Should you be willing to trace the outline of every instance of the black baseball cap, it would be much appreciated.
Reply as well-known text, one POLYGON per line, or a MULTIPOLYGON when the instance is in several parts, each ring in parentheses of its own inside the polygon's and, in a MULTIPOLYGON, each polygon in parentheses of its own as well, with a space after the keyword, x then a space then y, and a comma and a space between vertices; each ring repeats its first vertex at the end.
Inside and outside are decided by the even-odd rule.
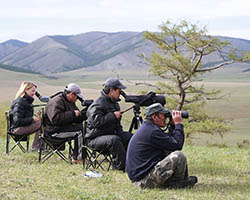
POLYGON ((126 89, 126 86, 123 85, 118 78, 111 77, 113 78, 109 78, 105 81, 104 85, 109 87, 114 88, 126 89))

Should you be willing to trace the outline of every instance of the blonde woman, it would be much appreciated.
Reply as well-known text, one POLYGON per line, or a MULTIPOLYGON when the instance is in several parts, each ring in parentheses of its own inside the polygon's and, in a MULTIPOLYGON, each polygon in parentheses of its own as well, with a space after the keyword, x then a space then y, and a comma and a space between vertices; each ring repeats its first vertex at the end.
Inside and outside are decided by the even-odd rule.
POLYGON ((37 87, 35 84, 28 81, 23 81, 17 93, 16 92, 16 96, 11 105, 11 110, 10 112, 12 120, 11 125, 11 129, 13 133, 18 135, 29 134, 36 132, 36 134, 34 138, 31 150, 35 151, 39 149, 39 132, 41 125, 41 121, 38 117, 34 115, 34 111, 33 106, 34 96, 36 92, 37 87))

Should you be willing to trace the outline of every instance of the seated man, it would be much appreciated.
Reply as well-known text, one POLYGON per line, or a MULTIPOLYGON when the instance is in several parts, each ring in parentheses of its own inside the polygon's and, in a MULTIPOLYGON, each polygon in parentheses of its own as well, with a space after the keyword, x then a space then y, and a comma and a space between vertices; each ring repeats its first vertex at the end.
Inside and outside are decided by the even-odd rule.
POLYGON ((173 111, 171 124, 169 128, 169 132, 165 133, 160 127, 166 127, 166 114, 171 112, 169 110, 165 110, 160 103, 155 103, 146 108, 146 119, 136 132, 129 143, 126 161, 126 171, 131 181, 137 186, 141 188, 152 188, 161 186, 170 187, 181 187, 192 186, 197 182, 197 178, 188 176, 186 156, 181 152, 184 142, 184 132, 181 113, 180 111, 173 111))
POLYGON ((88 146, 97 150, 109 150, 113 157, 114 163, 113 169, 125 170, 126 151, 128 143, 132 135, 130 132, 124 132, 122 128, 121 123, 122 112, 118 103, 121 90, 127 88, 116 78, 110 78, 105 81, 103 90, 100 97, 91 104, 87 111, 88 122, 87 131, 85 136, 86 142, 88 146))
POLYGON ((74 144, 74 149, 72 163, 81 163, 82 161, 81 155, 82 147, 82 136, 83 126, 82 124, 83 120, 86 120, 86 113, 80 111, 77 107, 75 103, 78 99, 84 99, 79 86, 75 83, 71 83, 65 88, 64 92, 60 93, 51 99, 49 101, 46 106, 44 117, 45 132, 49 135, 48 136, 59 138, 75 137, 74 144))

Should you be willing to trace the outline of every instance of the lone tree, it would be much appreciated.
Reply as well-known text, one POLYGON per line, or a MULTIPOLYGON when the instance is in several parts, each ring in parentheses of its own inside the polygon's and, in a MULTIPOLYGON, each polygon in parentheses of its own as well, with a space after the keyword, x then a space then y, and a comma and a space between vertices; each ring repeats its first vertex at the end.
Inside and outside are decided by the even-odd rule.
POLYGON ((204 27, 198 29, 197 25, 182 21, 178 24, 173 24, 169 21, 159 26, 161 33, 145 32, 144 37, 156 44, 159 51, 153 52, 150 58, 145 58, 151 63, 151 72, 156 75, 168 81, 168 83, 160 81, 157 86, 157 93, 163 94, 167 94, 167 104, 168 108, 180 110, 185 109, 189 111, 191 117, 189 118, 188 125, 185 126, 185 130, 187 137, 192 133, 200 132, 213 134, 214 133, 219 133, 222 137, 222 134, 230 129, 225 120, 213 117, 209 117, 204 108, 206 100, 214 99, 218 98, 219 90, 206 91, 203 85, 198 86, 193 83, 199 80, 204 73, 217 69, 223 66, 238 62, 247 62, 250 58, 250 53, 243 55, 239 55, 236 48, 226 54, 224 50, 226 46, 230 45, 230 43, 226 41, 220 41, 218 38, 207 35, 207 31, 204 27), (204 66, 204 61, 209 54, 217 57, 216 63, 211 64, 207 63, 204 66))

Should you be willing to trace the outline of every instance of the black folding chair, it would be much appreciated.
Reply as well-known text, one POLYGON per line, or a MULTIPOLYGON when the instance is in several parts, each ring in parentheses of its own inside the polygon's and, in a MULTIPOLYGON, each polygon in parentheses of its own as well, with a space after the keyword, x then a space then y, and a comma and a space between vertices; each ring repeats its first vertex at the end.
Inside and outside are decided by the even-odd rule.
POLYGON ((6 154, 10 153, 12 151, 18 146, 22 151, 24 153, 29 151, 29 134, 27 134, 17 135, 11 132, 11 127, 12 117, 10 113, 10 111, 6 111, 5 113, 7 125, 7 129, 6 131, 7 135, 6 148, 6 154), (15 143, 11 148, 10 145, 10 141, 11 137, 14 141, 15 143), (22 142, 26 142, 26 150, 25 148, 21 143, 22 142))
POLYGON ((58 155, 61 158, 66 162, 72 164, 72 156, 71 156, 73 152, 72 142, 70 141, 74 140, 74 137, 66 138, 54 138, 52 137, 50 138, 43 135, 41 135, 40 138, 40 143, 39 158, 39 162, 43 163, 47 160, 54 155, 58 155), (63 152, 65 150, 65 146, 67 143, 69 147, 68 154, 68 159, 63 152), (43 149, 44 145, 47 148, 43 149), (44 151, 44 155, 43 153, 44 151))
MULTIPOLYGON (((100 168, 100 169, 109 171, 110 169, 113 165, 113 159, 111 153, 107 150, 97 150, 88 146, 85 141, 85 139, 83 139, 83 153, 86 154, 82 156, 85 160, 85 162, 83 162, 83 167, 88 170, 89 169, 96 169, 100 168)), ((84 137, 86 133, 87 123, 85 120, 83 127, 83 135, 84 137)))
POLYGON ((39 162, 43 163, 47 160, 54 155, 57 155, 66 162, 72 164, 72 155, 74 150, 72 146, 72 139, 73 141, 75 137, 60 138, 54 137, 49 136, 44 130, 44 109, 42 109, 42 111, 41 116, 42 114, 41 121, 42 119, 41 123, 42 125, 39 137, 40 146, 39 153, 39 162), (65 149, 66 144, 68 144, 69 147, 68 152, 68 159, 63 152, 65 149))
POLYGON ((85 148, 87 152, 87 156, 85 159, 85 164, 84 162, 85 168, 85 169, 89 169, 91 168, 96 169, 100 168, 100 169, 109 171, 113 164, 113 162, 112 155, 107 151, 101 151, 95 150, 92 148, 90 148, 87 146, 82 147, 85 148))

